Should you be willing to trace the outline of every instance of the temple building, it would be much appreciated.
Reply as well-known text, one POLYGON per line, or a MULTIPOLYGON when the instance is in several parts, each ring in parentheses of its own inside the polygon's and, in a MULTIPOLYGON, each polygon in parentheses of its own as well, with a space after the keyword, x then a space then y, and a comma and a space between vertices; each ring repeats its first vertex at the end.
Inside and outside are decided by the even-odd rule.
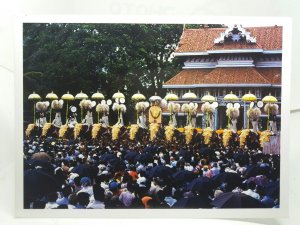
MULTIPOLYGON (((225 128, 227 123, 226 110, 226 102, 223 101, 224 96, 232 92, 240 98, 249 91, 257 97, 258 102, 265 96, 270 94, 276 97, 280 107, 281 97, 282 45, 282 27, 278 26, 258 27, 243 27, 240 25, 235 25, 227 28, 212 28, 184 29, 176 50, 174 56, 182 58, 184 62, 182 71, 163 84, 163 88, 178 95, 180 104, 184 102, 182 98, 183 94, 190 91, 197 95, 197 99, 193 102, 199 102, 199 107, 197 117, 197 127, 203 127, 203 115, 200 110, 202 102, 200 98, 208 93, 216 98, 219 105, 215 113, 215 117, 214 129, 225 128)), ((246 113, 249 105, 240 100, 240 116, 237 124, 238 130, 247 127, 247 117, 246 113)), ((267 116, 265 112, 261 108, 262 114, 259 122, 261 130, 266 126, 267 116)), ((178 121, 179 126, 184 126, 184 118, 183 113, 179 113, 178 117, 178 121)), ((280 130, 280 119, 277 123, 280 130)), ((167 111, 163 115, 168 116, 167 111)))

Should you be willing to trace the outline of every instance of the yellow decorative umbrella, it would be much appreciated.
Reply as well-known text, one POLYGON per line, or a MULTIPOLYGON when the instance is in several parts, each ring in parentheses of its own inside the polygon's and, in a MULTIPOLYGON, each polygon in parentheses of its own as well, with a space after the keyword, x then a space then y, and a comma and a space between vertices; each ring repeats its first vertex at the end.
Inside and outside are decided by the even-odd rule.
POLYGON ((82 100, 83 99, 87 99, 88 97, 86 94, 81 91, 80 93, 76 94, 75 99, 82 100))
POLYGON ((40 95, 39 95, 34 92, 28 96, 28 99, 33 101, 33 107, 34 121, 33 123, 35 123, 35 113, 36 115, 35 106, 35 101, 37 101, 41 99, 40 95))
POLYGON ((98 91, 92 95, 91 98, 94 100, 101 100, 105 98, 103 94, 98 91))
POLYGON ((274 103, 278 102, 277 98, 269 94, 269 95, 264 97, 262 100, 264 103, 274 103))
POLYGON ((242 100, 246 102, 250 102, 258 100, 256 99, 258 98, 254 95, 250 93, 250 90, 249 93, 242 96, 242 100))
POLYGON ((146 99, 146 97, 138 91, 139 92, 135 94, 130 98, 134 101, 142 101, 146 99))
MULTIPOLYGON (((75 99, 81 100, 86 99, 89 97, 84 93, 81 91, 80 93, 76 94, 75 99)), ((81 120, 82 122, 83 114, 83 108, 81 108, 81 120)))
POLYGON ((121 93, 118 89, 118 92, 114 93, 112 97, 114 99, 126 98, 125 97, 123 93, 121 93))
POLYGON ((197 97, 195 94, 189 91, 190 92, 185 93, 182 97, 182 99, 196 99, 197 97))
POLYGON ((225 95, 223 99, 225 101, 238 101, 239 99, 236 95, 232 93, 232 92, 231 90, 230 94, 225 95))
MULTIPOLYGON (((47 94, 46 97, 46 99, 55 100, 59 99, 58 98, 58 97, 52 90, 52 92, 47 94)), ((50 107, 50 122, 51 124, 52 114, 52 107, 50 107)))
MULTIPOLYGON (((274 103, 278 102, 277 98, 273 96, 269 93, 269 95, 264 97, 262 100, 262 102, 267 103, 274 103)), ((268 117, 267 126, 267 130, 269 130, 269 117, 270 111, 268 106, 268 117)))
MULTIPOLYGON (((255 95, 251 94, 250 90, 249 93, 242 96, 242 100, 245 102, 252 102, 257 100, 257 97, 255 95)), ((248 114, 248 126, 247 128, 249 129, 250 120, 249 119, 249 113, 246 113, 248 114)), ((249 112, 250 108, 249 107, 248 112, 249 112)))
POLYGON ((73 101, 75 99, 73 95, 69 93, 69 90, 67 93, 62 96, 62 99, 67 102, 66 111, 66 122, 67 124, 68 114, 68 101, 73 101))
POLYGON ((201 99, 201 101, 206 102, 212 102, 216 101, 216 98, 208 93, 208 94, 203 96, 201 99))
POLYGON ((165 100, 170 101, 174 101, 178 100, 178 96, 176 94, 172 93, 168 93, 165 97, 165 100))

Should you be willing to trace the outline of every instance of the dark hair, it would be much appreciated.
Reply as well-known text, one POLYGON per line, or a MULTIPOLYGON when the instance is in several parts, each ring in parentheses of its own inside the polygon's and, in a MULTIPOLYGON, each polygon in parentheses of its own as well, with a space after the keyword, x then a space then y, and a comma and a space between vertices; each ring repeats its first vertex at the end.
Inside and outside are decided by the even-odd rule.
POLYGON ((254 181, 250 181, 248 184, 248 188, 252 190, 254 190, 256 186, 256 183, 254 181))
POLYGON ((103 202, 105 197, 104 193, 105 191, 101 186, 97 185, 93 185, 93 191, 95 200, 101 201, 103 202))
POLYGON ((47 201, 50 202, 55 202, 56 201, 58 196, 56 192, 50 192, 52 193, 48 193, 47 196, 47 201))
POLYGON ((79 176, 74 178, 74 182, 76 186, 80 186, 82 184, 80 183, 81 177, 79 176))
POLYGON ((61 193, 62 191, 62 193, 64 197, 68 197, 72 192, 72 190, 71 186, 67 185, 63 187, 61 193))
POLYGON ((77 199, 79 204, 83 206, 87 206, 89 203, 89 199, 90 195, 88 193, 84 192, 79 192, 77 195, 77 199))

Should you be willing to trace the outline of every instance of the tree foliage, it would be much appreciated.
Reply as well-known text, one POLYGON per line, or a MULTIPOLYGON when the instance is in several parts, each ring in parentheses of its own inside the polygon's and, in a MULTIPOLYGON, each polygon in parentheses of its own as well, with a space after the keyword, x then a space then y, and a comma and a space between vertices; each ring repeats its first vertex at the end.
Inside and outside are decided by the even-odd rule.
POLYGON ((75 94, 81 90, 90 95, 99 89, 108 99, 118 90, 123 91, 127 99, 139 90, 148 97, 154 93, 163 94, 162 84, 180 70, 180 62, 173 58, 172 54, 176 47, 182 32, 182 25, 160 24, 57 24, 36 23, 32 24, 24 24, 23 34, 24 60, 24 108, 29 110, 27 96, 34 90, 43 97, 52 90, 60 96, 68 91, 75 94))

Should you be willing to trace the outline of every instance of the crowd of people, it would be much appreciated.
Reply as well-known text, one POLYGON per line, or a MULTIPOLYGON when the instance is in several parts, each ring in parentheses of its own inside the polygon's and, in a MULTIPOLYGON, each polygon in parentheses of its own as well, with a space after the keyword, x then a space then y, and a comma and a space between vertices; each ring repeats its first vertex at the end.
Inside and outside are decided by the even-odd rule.
POLYGON ((24 209, 93 209, 140 208, 152 209, 163 208, 271 208, 279 207, 279 189, 280 155, 263 154, 260 148, 253 149, 236 146, 226 147, 206 145, 200 142, 195 144, 170 143, 165 140, 144 141, 143 143, 127 140, 117 141, 99 140, 63 140, 56 138, 35 136, 24 140, 24 209))

